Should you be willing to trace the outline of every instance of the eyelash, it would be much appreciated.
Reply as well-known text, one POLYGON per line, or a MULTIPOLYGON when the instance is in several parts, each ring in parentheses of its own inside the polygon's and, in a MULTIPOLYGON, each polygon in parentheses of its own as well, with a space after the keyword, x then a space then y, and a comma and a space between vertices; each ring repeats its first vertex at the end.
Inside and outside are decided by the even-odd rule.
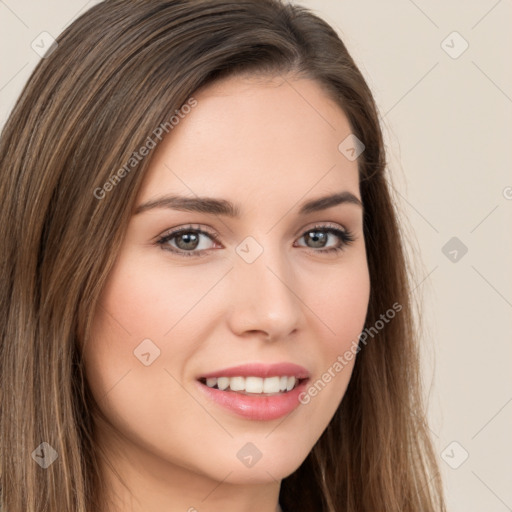
MULTIPOLYGON (((208 232, 192 226, 188 226, 173 231, 163 236, 156 241, 156 244, 161 246, 161 248, 184 257, 199 257, 206 256, 213 249, 207 249, 200 251, 185 251, 174 248, 166 247, 166 243, 182 234, 189 233, 201 234, 206 236, 216 243, 220 243, 218 234, 214 232, 208 232)), ((302 234, 300 238, 304 237, 308 233, 321 231, 322 232, 336 235, 341 241, 340 247, 332 247, 325 249, 320 249, 306 248, 315 253, 337 253, 344 250, 348 246, 352 244, 355 240, 353 233, 347 229, 343 230, 329 225, 317 225, 308 229, 302 234)))

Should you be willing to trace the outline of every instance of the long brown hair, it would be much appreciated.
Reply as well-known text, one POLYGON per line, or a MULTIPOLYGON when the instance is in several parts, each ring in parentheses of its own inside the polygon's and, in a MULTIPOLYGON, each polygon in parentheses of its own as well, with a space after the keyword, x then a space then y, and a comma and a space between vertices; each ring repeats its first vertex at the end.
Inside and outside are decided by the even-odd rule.
POLYGON ((339 512, 437 512, 445 510, 438 468, 427 431, 420 390, 417 343, 407 265, 394 206, 387 183, 385 154, 378 116, 370 90, 338 35, 329 25, 304 8, 276 0, 110 0, 92 7, 60 35, 56 49, 38 64, 7 121, 0 142, 0 391, 1 509, 10 512, 62 511, 89 512, 99 509, 98 451, 94 440, 95 404, 86 382, 80 348, 87 338, 99 295, 118 252, 141 182, 152 158, 142 159, 114 185, 116 189, 98 199, 98 192, 163 123, 185 104, 195 91, 219 78, 238 74, 293 75, 317 80, 346 113, 353 132, 366 146, 359 159, 360 189, 365 210, 364 229, 371 282, 371 294, 365 327, 371 328, 395 302, 402 310, 380 332, 361 347, 346 395, 325 431, 301 466, 281 483, 280 502, 285 510, 339 512), (56 450, 59 460, 43 470, 35 461, 33 453, 44 441, 56 450))

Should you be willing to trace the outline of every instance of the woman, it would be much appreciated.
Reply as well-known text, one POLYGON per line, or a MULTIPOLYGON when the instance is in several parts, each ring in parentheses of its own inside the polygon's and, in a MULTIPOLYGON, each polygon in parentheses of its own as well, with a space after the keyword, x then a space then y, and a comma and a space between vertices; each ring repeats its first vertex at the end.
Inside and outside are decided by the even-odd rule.
POLYGON ((334 30, 306 9, 272 0, 131 1, 113 0, 96 5, 66 29, 32 75, 4 129, 0 145, 1 249, 1 506, 7 511, 276 511, 443 511, 443 497, 420 397, 417 351, 406 265, 396 217, 386 181, 384 148, 375 105, 365 81, 334 30))

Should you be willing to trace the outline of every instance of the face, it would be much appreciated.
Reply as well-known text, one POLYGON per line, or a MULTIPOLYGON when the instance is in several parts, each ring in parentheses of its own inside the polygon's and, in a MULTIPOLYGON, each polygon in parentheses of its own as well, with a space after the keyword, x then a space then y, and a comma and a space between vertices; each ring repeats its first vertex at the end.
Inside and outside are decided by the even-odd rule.
POLYGON ((142 458, 148 471, 184 472, 220 482, 229 474, 229 482, 242 484, 280 480, 298 468, 331 420, 345 393, 355 360, 341 357, 352 348, 364 326, 369 297, 369 278, 364 241, 357 161, 347 158, 337 147, 352 131, 345 115, 316 82, 305 79, 228 78, 194 94, 197 104, 156 148, 119 255, 102 294, 90 338, 84 348, 88 383, 103 413, 119 435, 119 448, 125 459, 142 458), (338 194, 338 200, 313 202, 317 199, 338 194))

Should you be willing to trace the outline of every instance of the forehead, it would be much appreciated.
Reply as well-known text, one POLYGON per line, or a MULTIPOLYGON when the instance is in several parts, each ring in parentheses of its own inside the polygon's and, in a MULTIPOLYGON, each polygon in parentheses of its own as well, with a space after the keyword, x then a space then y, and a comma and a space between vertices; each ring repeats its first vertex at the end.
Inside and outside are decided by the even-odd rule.
POLYGON ((358 196, 359 185, 357 161, 350 161, 339 151, 338 146, 351 132, 350 124, 342 109, 326 94, 321 85, 312 80, 283 77, 268 79, 249 77, 231 77, 206 87, 193 95, 198 104, 179 120, 179 122, 157 147, 139 196, 143 200, 169 192, 200 195, 241 197, 243 191, 249 191, 254 200, 260 200, 272 193, 281 194, 286 193, 297 200, 315 186, 317 190, 348 190, 358 196))

